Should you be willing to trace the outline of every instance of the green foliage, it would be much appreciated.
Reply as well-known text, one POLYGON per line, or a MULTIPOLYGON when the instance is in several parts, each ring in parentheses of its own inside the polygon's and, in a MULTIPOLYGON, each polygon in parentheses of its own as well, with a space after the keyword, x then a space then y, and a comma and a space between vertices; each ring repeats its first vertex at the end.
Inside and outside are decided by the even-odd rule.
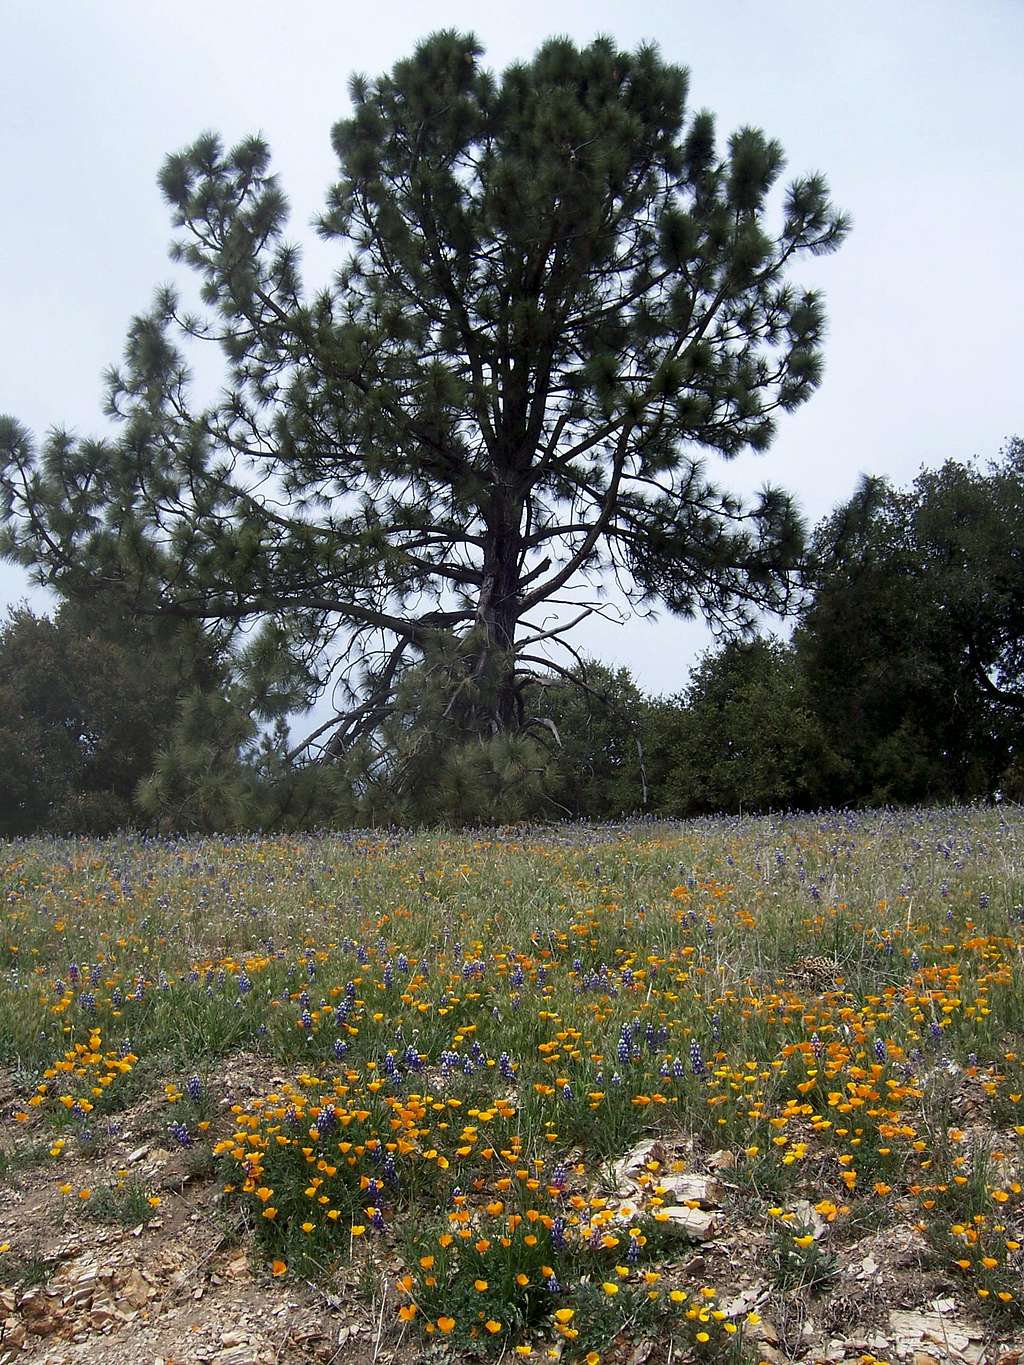
POLYGON ((150 1202, 153 1197, 140 1182, 122 1177, 114 1184, 106 1184, 91 1192, 90 1198, 81 1207, 82 1216, 100 1223, 119 1224, 126 1227, 133 1227, 147 1223, 156 1216, 156 1206, 150 1202))
POLYGON ((793 649, 777 641, 759 638, 749 642, 734 642, 704 656, 682 697, 654 704, 649 749, 658 756, 652 772, 658 810, 681 816, 714 812, 763 811, 817 806, 828 775, 841 771, 841 764, 815 714, 793 649))
POLYGON ((790 1224, 776 1227, 770 1257, 770 1267, 776 1288, 784 1292, 807 1290, 814 1292, 823 1290, 838 1277, 838 1264, 836 1254, 822 1247, 813 1235, 813 1229, 807 1226, 790 1224))
POLYGON ((149 629, 107 606, 64 604, 51 620, 17 608, 0 629, 0 756, 5 797, 0 803, 0 833, 15 834, 42 828, 66 832, 106 832, 134 822, 133 797, 137 784, 151 769, 157 750, 170 728, 178 695, 190 683, 209 682, 213 665, 192 630, 162 626, 149 629))
POLYGON ((923 472, 909 491, 896 491, 882 481, 867 481, 853 498, 817 529, 814 545, 814 594, 796 638, 797 649, 818 716, 847 764, 842 787, 825 793, 831 799, 895 803, 991 794, 1017 759, 1024 713, 1024 567, 1018 538, 1024 499, 1024 442, 1012 442, 1002 461, 984 469, 950 461, 937 470, 923 472))
POLYGON ((287 629, 272 620, 221 657, 219 688, 193 688, 180 699, 175 720, 149 774, 137 787, 137 804, 148 820, 165 828, 205 831, 233 830, 301 822, 308 824, 338 813, 336 801, 325 801, 327 783, 312 781, 312 775, 294 769, 285 761, 288 714, 308 706, 310 675, 299 657, 290 650, 287 629), (261 732, 260 725, 273 727, 261 732))
POLYGON ((648 704, 628 669, 621 667, 615 670, 590 660, 574 676, 547 687, 533 702, 539 716, 554 726, 557 745, 553 753, 553 771, 546 793, 553 815, 592 819, 607 819, 644 810, 648 805, 646 770, 649 746, 647 728, 648 704))
POLYGON ((144 815, 168 831, 178 829, 208 831, 243 828, 253 822, 256 799, 256 773, 243 763, 243 748, 255 738, 255 724, 231 696, 193 691, 184 698, 167 744, 158 752, 152 771, 138 787, 138 803, 144 815))
POLYGON ((350 749, 344 764, 361 822, 415 824, 445 822, 472 824, 515 821, 536 813, 542 808, 551 764, 546 750, 531 733, 479 732, 479 717, 492 709, 494 689, 502 685, 498 672, 482 669, 474 635, 463 643, 448 639, 429 649, 423 663, 403 675, 395 690, 394 702, 376 732, 370 733, 350 749))

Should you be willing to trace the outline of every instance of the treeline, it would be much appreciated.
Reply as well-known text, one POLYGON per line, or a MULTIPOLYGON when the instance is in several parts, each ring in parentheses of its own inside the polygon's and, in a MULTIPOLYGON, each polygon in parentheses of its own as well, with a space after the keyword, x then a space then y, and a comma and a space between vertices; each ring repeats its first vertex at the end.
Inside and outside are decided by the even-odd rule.
POLYGON ((103 832, 131 825, 160 829, 300 828, 319 824, 615 817, 638 812, 681 818, 710 812, 1024 797, 1024 442, 1016 440, 988 467, 953 462, 923 473, 907 491, 871 479, 816 529, 807 547, 799 608, 791 635, 728 641, 706 654, 674 696, 645 697, 630 673, 593 663, 540 680, 531 734, 462 744, 449 725, 451 685, 459 654, 429 660, 404 683, 404 700, 380 732, 316 762, 290 753, 287 719, 303 703, 305 678, 282 672, 272 630, 230 650, 217 649, 199 628, 135 619, 105 603, 63 603, 52 618, 17 609, 0 630, 0 834, 103 832))
MULTIPOLYGON (((922 473, 909 490, 898 491, 882 480, 865 480, 853 498, 818 526, 811 541, 805 569, 805 594, 791 638, 729 642, 706 655, 677 696, 643 699, 624 671, 607 680, 616 702, 602 722, 597 708, 588 702, 585 725, 576 720, 564 727, 578 745, 575 768, 594 772, 602 799, 597 810, 579 801, 577 812, 598 815, 639 807, 646 789, 646 808, 667 816, 817 807, 1024 798, 1024 442, 1014 440, 998 462, 982 469, 955 461, 922 473), (642 767, 632 753, 638 743, 646 758, 642 767), (619 754, 617 765, 601 756, 619 754)), ((560 798, 572 806, 568 786, 560 798)))

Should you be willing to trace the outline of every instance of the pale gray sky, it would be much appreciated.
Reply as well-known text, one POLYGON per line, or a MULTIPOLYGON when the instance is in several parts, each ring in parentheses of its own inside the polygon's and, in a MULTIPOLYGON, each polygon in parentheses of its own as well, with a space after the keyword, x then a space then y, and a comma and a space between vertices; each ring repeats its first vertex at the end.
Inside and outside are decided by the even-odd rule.
MULTIPOLYGON (((354 69, 376 76, 437 27, 473 30, 496 68, 531 54, 553 32, 585 41, 603 31, 628 48, 650 38, 691 71, 691 104, 716 112, 720 136, 751 122, 783 142, 791 175, 824 170, 837 203, 853 215, 854 231, 838 255, 803 267, 794 279, 826 289, 830 322, 824 384, 805 407, 782 422, 775 447, 765 456, 741 459, 720 473, 741 492, 767 480, 795 490, 812 521, 850 494, 861 471, 887 474, 900 484, 947 457, 994 456, 1007 437, 1024 431, 1019 334, 1024 308, 1024 186, 1020 145, 1020 75, 1024 49, 1024 0, 676 0, 543 0, 489 7, 460 0, 366 4, 262 0, 0 0, 0 149, 6 190, 0 224, 0 405, 38 433, 62 423, 83 434, 101 432, 101 369, 118 358, 130 316, 148 305, 154 285, 176 277, 165 255, 171 226, 154 181, 163 157, 211 128, 230 142, 256 130, 268 137, 300 242, 335 173, 329 130, 347 108, 347 79, 354 69)), ((589 626, 579 642, 609 662, 627 662, 646 689, 675 691, 708 638, 703 629, 662 616, 656 625, 589 626)), ((0 564, 0 606, 26 596, 24 575, 0 564)), ((307 255, 307 279, 320 284, 331 260, 318 242, 307 255)))

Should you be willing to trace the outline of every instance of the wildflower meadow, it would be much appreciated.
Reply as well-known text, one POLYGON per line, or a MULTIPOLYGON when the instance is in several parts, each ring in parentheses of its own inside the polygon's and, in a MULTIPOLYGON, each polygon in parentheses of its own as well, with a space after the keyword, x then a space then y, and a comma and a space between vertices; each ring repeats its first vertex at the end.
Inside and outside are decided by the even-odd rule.
MULTIPOLYGON (((31 1276, 45 1284, 45 1236, 18 1212, 28 1193, 45 1212, 45 1231, 119 1223, 158 1243, 169 1194, 134 1174, 127 1149, 145 1138, 175 1159, 194 1208, 246 1255, 268 1304, 285 1291, 327 1295, 343 1280, 349 1309, 371 1324, 352 1359, 453 1360, 513 1356, 585 1361, 896 1360, 895 1312, 936 1311, 951 1328, 975 1323, 983 1351, 999 1351, 1024 1330, 1024 976, 1024 825, 1019 807, 716 820, 678 825, 516 827, 473 835, 334 834, 227 839, 26 840, 2 846, 0 1278, 12 1332, 31 1276)), ((44 1348, 29 1331, 10 1360, 44 1348)))

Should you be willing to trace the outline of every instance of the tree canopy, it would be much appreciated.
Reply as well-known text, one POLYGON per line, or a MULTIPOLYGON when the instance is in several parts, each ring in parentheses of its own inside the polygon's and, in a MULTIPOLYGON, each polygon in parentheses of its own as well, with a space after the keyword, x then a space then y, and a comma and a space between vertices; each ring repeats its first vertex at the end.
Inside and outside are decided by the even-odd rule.
POLYGON ((484 68, 475 38, 450 31, 434 34, 380 78, 351 80, 351 112, 332 129, 340 169, 317 227, 338 249, 338 271, 326 288, 305 290, 298 249, 284 237, 288 208, 260 137, 228 149, 211 133, 166 160, 159 179, 179 233, 172 255, 198 275, 201 301, 192 309, 169 287, 130 326, 123 363, 107 375, 113 437, 86 440, 57 429, 38 446, 13 418, 0 425, 2 549, 67 598, 112 594, 132 613, 199 621, 221 644, 265 628, 300 701, 332 688, 337 714, 303 752, 344 753, 363 743, 380 758, 383 728, 400 702, 403 673, 443 656, 451 688, 445 718, 463 738, 539 730, 536 681, 575 664, 551 662, 551 645, 599 603, 602 577, 615 571, 630 596, 737 627, 786 600, 803 542, 792 499, 768 487, 747 506, 708 477, 703 457, 768 447, 778 414, 796 409, 819 383, 824 319, 821 298, 789 280, 800 257, 834 251, 848 230, 820 174, 803 176, 772 200, 785 161, 780 144, 747 126, 718 147, 712 114, 687 109, 687 72, 649 46, 625 53, 604 37, 582 48, 558 38, 498 76, 484 68), (225 364, 221 397, 205 407, 194 399, 186 353, 193 338, 219 346, 225 364))
POLYGON ((815 807, 840 765, 806 687, 801 658, 792 647, 774 639, 758 637, 750 641, 730 641, 701 657, 682 696, 653 702, 646 740, 655 760, 650 767, 657 805, 662 814, 686 816, 716 812, 750 812, 815 807))
POLYGON ((855 495, 817 528, 811 559, 812 594, 795 640, 817 712, 848 767, 843 787, 829 798, 897 802, 970 797, 989 793, 1005 779, 1009 765, 1019 763, 1024 701, 1024 552, 1019 531, 1024 517, 1024 441, 1014 439, 999 460, 986 465, 951 460, 922 472, 909 490, 896 489, 883 480, 866 480, 855 495))
POLYGON ((139 623, 78 604, 64 603, 52 619, 19 607, 0 626, 0 836, 38 831, 105 833, 138 820, 135 798, 140 783, 151 777, 161 746, 171 742, 183 696, 216 695, 225 679, 194 628, 162 622, 139 623))

